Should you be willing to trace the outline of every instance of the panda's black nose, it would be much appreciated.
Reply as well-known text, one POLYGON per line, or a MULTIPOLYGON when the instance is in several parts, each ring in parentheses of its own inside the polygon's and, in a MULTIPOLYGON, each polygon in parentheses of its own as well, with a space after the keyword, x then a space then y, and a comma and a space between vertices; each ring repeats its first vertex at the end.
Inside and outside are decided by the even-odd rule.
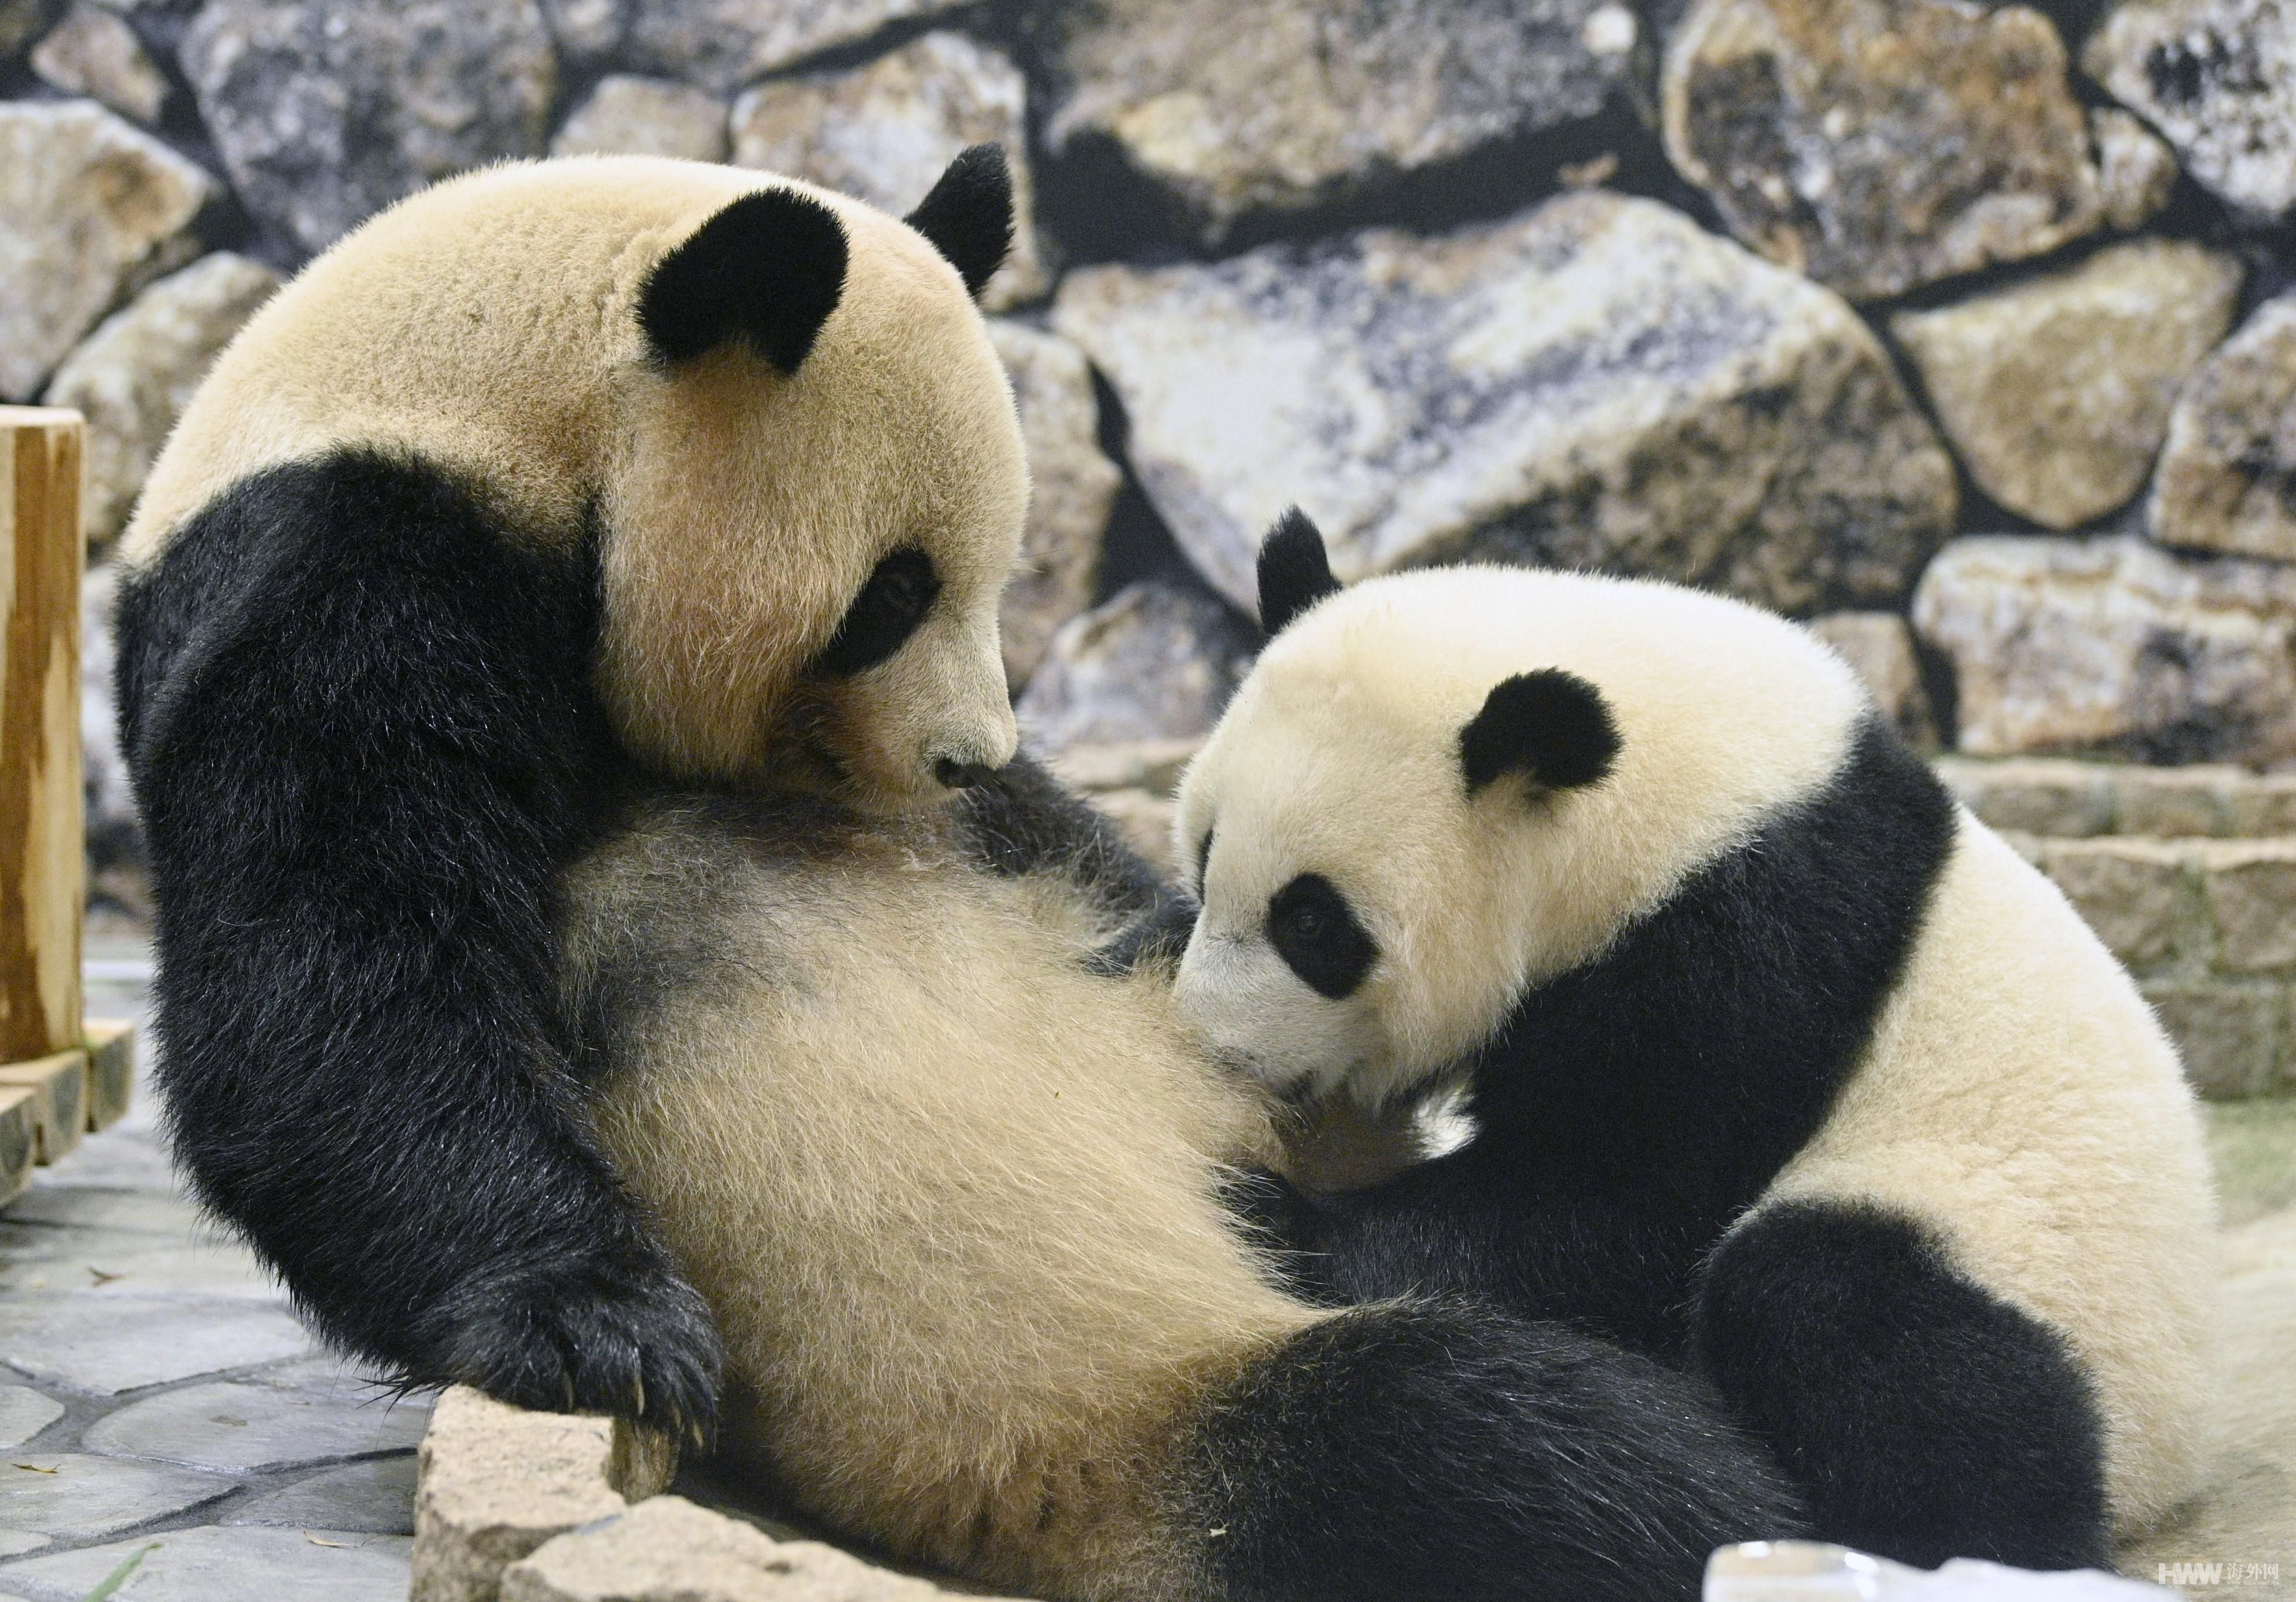
POLYGON ((937 761, 934 767, 935 778, 946 787, 955 790, 980 787, 990 782, 996 771, 982 763, 960 763, 944 756, 937 761))

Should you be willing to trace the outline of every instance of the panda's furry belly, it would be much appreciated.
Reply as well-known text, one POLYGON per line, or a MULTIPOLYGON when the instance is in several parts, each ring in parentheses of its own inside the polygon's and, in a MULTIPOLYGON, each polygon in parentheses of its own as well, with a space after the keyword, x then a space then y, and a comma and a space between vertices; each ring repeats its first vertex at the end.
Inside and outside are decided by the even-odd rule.
POLYGON ((724 1451, 840 1532, 1009 1590, 1096 1602, 1316 1602, 1352 1595, 1490 1602, 1634 1602, 1692 1595, 1713 1545, 1804 1529, 1797 1498, 1700 1385, 1597 1340, 1466 1302, 1400 1300, 1346 1312, 1310 1307, 1285 1295, 1216 1194, 1230 1164, 1275 1156, 1265 1106, 1185 1045, 1160 980, 1091 977, 1078 960, 1105 935, 1088 900, 1055 876, 988 873, 929 827, 766 818, 720 799, 657 803, 567 877, 562 932, 568 1004, 595 1072, 597 1131, 718 1319, 729 1358, 724 1451))
POLYGON ((576 902, 611 919, 699 921, 680 937, 690 957, 619 1051, 597 1115, 605 1142, 718 1315, 728 1348, 731 1447, 757 1456, 834 1525, 970 1572, 1081 1590, 1079 1576, 1122 1573, 1139 1595, 1188 1589, 1158 1530, 1172 1516, 1158 1483, 1196 1398, 1317 1316, 1269 1287, 1213 1192, 1220 1165, 1272 1150, 1266 1111, 1181 1045, 1163 985, 1090 977, 1078 962, 1094 930, 1049 887, 964 870, 931 838, 859 835, 833 862, 748 854, 728 839, 667 817, 625 838, 577 877, 576 902))

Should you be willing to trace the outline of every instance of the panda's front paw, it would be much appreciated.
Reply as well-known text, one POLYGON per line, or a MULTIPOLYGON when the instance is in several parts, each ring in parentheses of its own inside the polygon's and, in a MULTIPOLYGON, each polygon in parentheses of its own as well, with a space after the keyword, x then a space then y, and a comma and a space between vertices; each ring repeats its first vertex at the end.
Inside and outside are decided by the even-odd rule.
POLYGON ((439 1311, 443 1336, 437 1366, 444 1377, 525 1409, 617 1416, 693 1446, 706 1445, 714 1428, 723 1364, 722 1341, 700 1294, 659 1261, 617 1261, 602 1253, 488 1278, 463 1287, 439 1311))

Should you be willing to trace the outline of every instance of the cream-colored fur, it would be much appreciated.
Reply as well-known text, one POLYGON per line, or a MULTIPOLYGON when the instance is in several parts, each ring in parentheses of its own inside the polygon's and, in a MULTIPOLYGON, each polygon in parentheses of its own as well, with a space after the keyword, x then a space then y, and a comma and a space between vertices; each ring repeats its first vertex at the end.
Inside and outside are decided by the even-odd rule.
POLYGON ((1210 1393, 1318 1315, 1270 1289, 1212 1191, 1221 1163, 1273 1156, 1266 1108, 1188 1048, 1160 982, 1095 980, 1078 967, 1091 936, 1043 889, 961 866, 922 822, 877 827, 805 860, 712 844, 670 813, 575 874, 568 961, 577 985, 623 929, 642 947, 673 928, 710 956, 685 979, 645 978, 664 999, 599 1115, 608 1147, 715 1312, 728 1345, 733 1440, 832 1526, 994 1583, 1063 1598, 1185 1598, 1215 1595, 1172 1477, 1185 1430, 1210 1393))
POLYGON ((878 558, 907 544, 932 556, 945 587, 924 627, 891 661, 826 694, 855 801, 892 808, 940 793, 931 774, 936 756, 1001 763, 1015 747, 995 628, 998 593, 1016 552, 1028 489, 1016 419, 1004 373, 956 272, 913 229, 857 201, 774 175, 652 158, 579 158, 495 167, 438 185, 381 213, 316 260, 250 322, 220 358, 155 464, 122 546, 127 562, 147 565, 200 508, 247 475, 348 445, 373 445, 422 458, 480 487, 508 521, 540 544, 570 548, 593 507, 606 524, 602 692, 631 748, 678 774, 751 777, 778 761, 770 746, 791 723, 800 667, 822 648, 878 558), (806 360, 787 377, 737 342, 670 371, 650 362, 636 316, 636 296, 654 265, 728 202, 767 187, 797 189, 833 210, 849 239, 845 291, 806 360))
MULTIPOLYGON (((1187 775, 1180 798, 1175 859, 1193 863, 1208 830, 1214 833, 1205 913, 1181 967, 1178 997, 1220 1054, 1278 1088, 1382 1104, 1438 1074, 1495 1030, 1527 985, 1582 962, 1767 813, 1811 793, 1833 774, 1870 701, 1841 659, 1803 630, 1732 601, 1652 583, 1467 568, 1371 580, 1322 602, 1274 641, 1187 775), (1611 777, 1587 789, 1529 797, 1512 781, 1465 794, 1456 739, 1491 687, 1511 674, 1552 666, 1578 674, 1602 689, 1623 740, 1611 777), (1264 935, 1267 898, 1301 871, 1321 871, 1342 890, 1382 954, 1353 997, 1329 1002, 1290 972, 1264 935)), ((2088 1368, 2108 1428, 2108 1494, 2124 1532, 2160 1514, 2192 1483, 2203 1396, 2203 1300, 2212 1260, 2212 1201, 2194 1106, 2173 1050, 2125 974, 2049 883, 1965 813, 1926 925, 1868 1050, 1825 1125, 1764 1197, 1866 1197, 1895 1205, 1939 1230, 1963 1271, 2063 1335, 2088 1368)))

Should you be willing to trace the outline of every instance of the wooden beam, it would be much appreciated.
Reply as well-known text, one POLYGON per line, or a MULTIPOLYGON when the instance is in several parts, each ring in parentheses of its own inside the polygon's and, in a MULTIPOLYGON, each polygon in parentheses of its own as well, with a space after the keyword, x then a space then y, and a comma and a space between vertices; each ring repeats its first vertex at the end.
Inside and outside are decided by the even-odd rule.
POLYGON ((79 1047, 83 1040, 80 970, 85 855, 81 764, 79 628, 83 548, 79 522, 83 424, 78 413, 55 408, 0 407, 0 1063, 36 1058, 79 1047))
POLYGON ((87 1127, 91 1132, 108 1128, 128 1110, 134 1078, 135 1027, 130 1022, 90 1018, 85 1026, 90 1067, 87 1127))

